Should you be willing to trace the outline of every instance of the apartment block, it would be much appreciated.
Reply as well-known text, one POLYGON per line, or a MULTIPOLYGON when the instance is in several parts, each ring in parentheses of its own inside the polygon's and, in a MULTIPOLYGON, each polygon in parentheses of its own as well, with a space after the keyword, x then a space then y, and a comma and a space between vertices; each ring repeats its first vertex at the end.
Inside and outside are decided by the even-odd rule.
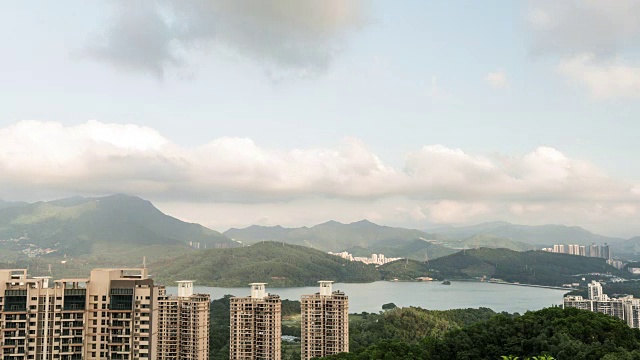
MULTIPOLYGON (((156 286, 148 276, 147 269, 94 269, 89 278, 75 279, 64 279, 53 281, 47 277, 29 278, 25 269, 0 270, 0 359, 5 360, 80 360, 119 360, 158 359, 158 335, 165 325, 159 322, 159 302, 161 294, 165 305, 169 303, 170 297, 165 296, 164 288, 156 286)), ((174 359, 205 359, 201 353, 208 353, 208 317, 209 307, 208 296, 191 295, 181 300, 177 317, 178 333, 176 345, 182 354, 174 359), (192 357, 195 352, 200 357, 192 357)))
POLYGON ((332 281, 320 281, 320 291, 312 295, 302 295, 301 300, 301 359, 309 359, 326 356, 349 351, 348 297, 340 291, 332 291, 332 281))
POLYGON ((640 299, 637 299, 632 296, 627 296, 619 298, 610 298, 603 293, 601 284, 593 280, 588 286, 588 299, 578 296, 568 296, 563 299, 563 304, 564 308, 576 308, 605 314, 616 317, 625 321, 631 328, 640 328, 640 299))
POLYGON ((209 356, 209 330, 210 294, 193 294, 193 281, 178 281, 178 296, 167 295, 164 287, 160 287, 158 305, 158 320, 159 326, 158 335, 157 360, 207 360, 209 356))
POLYGON ((267 294, 265 290, 265 283, 251 283, 251 295, 247 297, 234 297, 230 299, 230 360, 251 360, 255 359, 270 360, 281 360, 281 298, 277 295, 267 294))

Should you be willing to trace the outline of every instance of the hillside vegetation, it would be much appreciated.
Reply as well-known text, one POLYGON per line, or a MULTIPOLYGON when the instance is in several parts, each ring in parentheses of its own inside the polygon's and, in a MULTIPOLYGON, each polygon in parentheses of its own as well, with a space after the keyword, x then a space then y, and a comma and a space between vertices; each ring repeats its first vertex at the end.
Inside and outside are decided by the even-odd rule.
POLYGON ((266 282, 272 287, 316 285, 318 280, 331 280, 339 282, 369 282, 379 280, 379 275, 375 267, 358 262, 353 262, 306 247, 274 242, 264 242, 249 247, 225 249, 206 250, 187 254, 167 262, 154 263, 151 267, 157 279, 168 283, 173 281, 185 279, 192 279, 197 281, 199 285, 225 286, 227 287, 244 286, 252 282, 266 282))
POLYGON ((518 251, 534 250, 535 246, 524 242, 516 241, 506 238, 485 234, 478 234, 456 242, 447 242, 447 245, 460 249, 461 248, 471 249, 480 247, 501 249, 500 248, 518 251))
POLYGON ((488 249, 482 248, 459 252, 455 254, 430 261, 428 267, 440 276, 451 279, 460 278, 470 278, 477 277, 498 278, 506 281, 533 284, 559 286, 566 283, 574 282, 572 275, 585 274, 593 272, 608 273, 623 276, 629 275, 607 264, 604 259, 536 251, 518 252, 505 249, 488 249))
POLYGON ((593 273, 609 273, 627 278, 629 274, 616 269, 606 263, 604 259, 535 251, 519 252, 506 249, 495 249, 481 248, 463 251, 427 262, 411 261, 396 261, 379 267, 380 276, 386 280, 398 279, 403 280, 409 280, 424 276, 428 276, 438 279, 469 279, 485 277, 501 279, 509 282, 553 286, 560 286, 567 283, 576 282, 574 275, 593 273))
POLYGON ((172 254, 178 246, 189 250, 188 242, 199 242, 202 247, 235 246, 234 242, 217 232, 197 224, 186 223, 163 213, 146 200, 126 195, 114 195, 100 198, 89 198, 75 197, 54 201, 29 204, 19 203, 0 207, 0 240, 24 237, 19 241, 5 244, 6 250, 14 251, 26 248, 30 244, 43 248, 50 248, 57 250, 50 256, 79 256, 97 254, 108 256, 113 248, 115 253, 126 253, 127 248, 136 249, 146 246, 167 246, 166 254, 172 254))
POLYGON ((500 314, 445 333, 441 336, 427 334, 421 339, 416 339, 406 335, 405 331, 428 325, 421 318, 414 318, 413 324, 410 318, 390 325, 391 331, 390 335, 377 336, 373 334, 386 334, 381 331, 369 330, 374 340, 374 344, 364 348, 354 348, 352 352, 326 357, 326 359, 370 360, 377 359, 410 359, 443 360, 455 359, 464 360, 495 360, 509 355, 520 358, 548 355, 559 360, 569 359, 576 360, 628 360, 640 358, 640 330, 630 328, 623 322, 616 318, 603 314, 574 309, 549 308, 519 316, 500 314), (398 336, 392 332, 400 332, 398 336))

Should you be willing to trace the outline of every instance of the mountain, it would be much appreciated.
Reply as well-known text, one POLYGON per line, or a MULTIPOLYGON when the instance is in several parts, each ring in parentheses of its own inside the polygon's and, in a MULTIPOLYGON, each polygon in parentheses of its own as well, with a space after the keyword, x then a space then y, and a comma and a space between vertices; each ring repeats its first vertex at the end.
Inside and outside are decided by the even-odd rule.
POLYGON ((0 199, 0 209, 27 205, 27 203, 23 202, 8 202, 0 199))
POLYGON ((635 260, 640 260, 640 236, 636 236, 627 240, 612 245, 612 250, 613 254, 617 255, 621 255, 630 259, 635 260))
POLYGON ((55 250, 54 255, 69 255, 73 256, 125 252, 131 249, 139 249, 146 246, 167 246, 167 249, 176 248, 191 248, 188 242, 199 242, 201 247, 234 246, 234 242, 217 232, 197 224, 187 223, 164 214, 149 202, 137 197, 119 194, 110 196, 93 198, 76 197, 52 201, 0 208, 0 239, 19 239, 10 244, 11 247, 27 247, 45 249, 50 248, 55 250))
POLYGON ((482 247, 485 248, 501 248, 520 251, 534 250, 534 245, 492 235, 484 234, 478 234, 456 242, 445 242, 448 246, 459 249, 469 249, 482 247))
POLYGON ((316 286, 318 280, 331 280, 341 282, 369 282, 379 280, 379 275, 374 265, 368 265, 358 262, 352 262, 324 252, 306 247, 275 242, 263 242, 248 247, 208 250, 190 253, 174 259, 170 262, 160 262, 151 264, 150 268, 159 281, 167 283, 183 279, 193 279, 200 285, 235 287, 243 287, 252 282, 266 282, 271 287, 298 286, 316 286))
POLYGON ((456 239, 466 238, 476 235, 488 235, 536 245, 571 244, 589 245, 595 242, 599 244, 608 243, 612 244, 623 241, 624 239, 609 237, 592 233, 580 227, 575 226, 571 227, 563 225, 540 225, 536 226, 518 225, 505 222, 489 222, 471 226, 459 227, 446 227, 436 228, 428 230, 431 233, 456 239))
POLYGON ((253 226, 242 229, 233 228, 225 232, 224 235, 235 240, 248 244, 252 244, 262 241, 279 241, 292 244, 303 245, 325 251, 331 251, 336 252, 355 247, 371 248, 380 243, 390 244, 394 242, 400 244, 404 242, 419 239, 433 239, 432 235, 418 230, 381 226, 366 220, 347 224, 331 221, 311 227, 293 228, 253 226))

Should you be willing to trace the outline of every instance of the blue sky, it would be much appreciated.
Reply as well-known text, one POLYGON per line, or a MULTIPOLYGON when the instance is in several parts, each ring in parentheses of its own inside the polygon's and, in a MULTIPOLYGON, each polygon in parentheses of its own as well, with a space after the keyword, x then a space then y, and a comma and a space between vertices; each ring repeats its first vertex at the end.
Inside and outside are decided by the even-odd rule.
POLYGON ((167 0, 135 3, 120 1, 91 2, 17 2, 0 4, 0 42, 5 47, 0 62, 0 142, 0 168, 6 176, 0 175, 0 198, 15 200, 126 192, 149 198, 169 213, 219 229, 256 223, 298 226, 329 220, 353 221, 367 217, 386 224, 420 227, 443 223, 460 224, 502 219, 522 223, 563 222, 622 236, 639 234, 640 167, 636 164, 640 107, 639 6, 632 1, 551 2, 457 1, 438 2, 338 1, 288 1, 167 0), (158 159, 158 164, 138 173, 140 157, 158 159), (99 181, 86 174, 105 173, 111 168, 114 179, 99 181), (488 187, 474 185, 480 167, 488 187), (16 181, 16 176, 39 177, 39 181, 16 181), (47 145, 30 137, 41 131, 47 145), (437 174, 415 169, 439 169, 437 174), (97 163, 95 157, 111 160, 97 163))

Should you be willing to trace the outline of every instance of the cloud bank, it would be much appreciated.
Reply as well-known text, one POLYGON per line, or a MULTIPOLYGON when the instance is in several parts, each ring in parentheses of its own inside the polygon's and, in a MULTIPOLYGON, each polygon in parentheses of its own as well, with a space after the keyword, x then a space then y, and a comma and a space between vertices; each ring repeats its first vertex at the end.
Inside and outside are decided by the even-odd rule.
POLYGON ((588 88, 593 98, 600 99, 625 98, 640 98, 640 66, 633 66, 621 60, 608 61, 604 63, 599 63, 595 61, 593 55, 588 54, 584 54, 572 58, 563 60, 558 66, 558 72, 567 77, 571 80, 588 88))
POLYGON ((108 63, 118 68, 147 72, 161 77, 167 69, 188 63, 189 55, 218 48, 256 62, 270 70, 281 70, 306 75, 324 71, 341 48, 349 33, 362 27, 367 23, 369 4, 364 0, 320 0, 300 1, 278 0, 165 0, 154 2, 114 2, 114 12, 102 36, 92 40, 86 51, 91 57, 108 63))
POLYGON ((568 79, 587 88, 594 99, 602 100, 620 98, 640 98, 640 65, 629 57, 637 53, 640 42, 640 2, 633 0, 620 0, 616 1, 598 0, 581 1, 577 0, 560 1, 544 0, 542 1, 529 1, 528 22, 532 31, 533 44, 532 48, 533 54, 556 56, 560 58, 557 68, 559 73, 568 79))
MULTIPOLYGON (((316 218, 310 213, 322 214, 320 203, 335 210, 338 206, 344 216, 383 218, 412 222, 453 223, 500 217, 500 213, 515 217, 539 214, 583 218, 586 210, 601 222, 612 216, 637 216, 640 200, 639 186, 612 178, 589 162, 568 157, 557 149, 540 147, 522 156, 478 155, 439 145, 429 145, 408 153, 402 168, 387 165, 359 139, 345 139, 339 148, 275 149, 264 148, 247 138, 219 138, 199 147, 181 147, 152 129, 133 125, 110 124, 92 121, 76 126, 67 126, 54 122, 23 121, 0 130, 0 190, 0 198, 35 200, 29 196, 56 196, 60 194, 98 195, 119 192, 133 194, 166 203, 199 205, 211 209, 212 204, 225 204, 227 209, 255 209, 254 221, 277 208, 291 210, 298 204, 297 212, 309 212, 304 217, 316 218)), ((278 219, 294 216, 283 212, 278 219)), ((244 218, 244 225, 253 221, 244 218)))

